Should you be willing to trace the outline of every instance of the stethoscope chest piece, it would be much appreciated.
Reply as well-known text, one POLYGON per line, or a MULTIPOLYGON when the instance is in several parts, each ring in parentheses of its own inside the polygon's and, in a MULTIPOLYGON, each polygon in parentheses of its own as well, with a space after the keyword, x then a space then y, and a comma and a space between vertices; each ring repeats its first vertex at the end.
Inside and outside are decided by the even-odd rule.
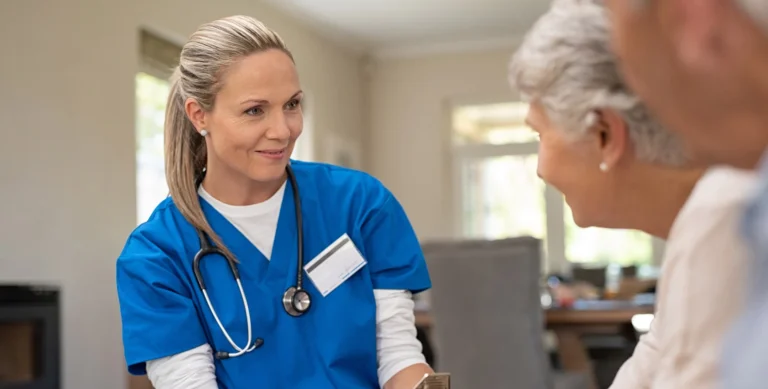
POLYGON ((294 286, 287 289, 283 296, 282 300, 285 311, 290 315, 296 317, 301 315, 307 312, 311 305, 311 299, 309 293, 303 289, 299 289, 294 286))

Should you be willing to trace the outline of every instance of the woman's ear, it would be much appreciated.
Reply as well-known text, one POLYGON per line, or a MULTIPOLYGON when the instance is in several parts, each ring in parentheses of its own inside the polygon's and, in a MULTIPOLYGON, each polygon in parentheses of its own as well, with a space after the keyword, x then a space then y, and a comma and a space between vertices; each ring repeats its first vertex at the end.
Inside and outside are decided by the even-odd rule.
POLYGON ((185 111, 189 119, 198 131, 207 128, 205 121, 206 121, 206 117, 205 112, 200 105, 196 100, 192 98, 188 98, 185 102, 185 111))
POLYGON ((604 171, 609 170, 617 164, 626 151, 628 142, 628 129, 626 123, 619 113, 611 109, 602 109, 594 111, 595 118, 593 126, 592 124, 593 131, 597 132, 601 157, 602 159, 599 168, 604 171))

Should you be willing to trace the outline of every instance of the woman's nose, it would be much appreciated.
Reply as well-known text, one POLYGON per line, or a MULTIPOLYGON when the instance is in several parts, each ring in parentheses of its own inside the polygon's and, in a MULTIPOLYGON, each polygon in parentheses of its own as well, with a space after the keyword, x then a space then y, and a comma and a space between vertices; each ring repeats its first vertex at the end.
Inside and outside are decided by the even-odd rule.
POLYGON ((271 139, 283 140, 290 138, 290 130, 287 119, 283 112, 281 111, 273 114, 273 118, 269 126, 266 136, 271 139))

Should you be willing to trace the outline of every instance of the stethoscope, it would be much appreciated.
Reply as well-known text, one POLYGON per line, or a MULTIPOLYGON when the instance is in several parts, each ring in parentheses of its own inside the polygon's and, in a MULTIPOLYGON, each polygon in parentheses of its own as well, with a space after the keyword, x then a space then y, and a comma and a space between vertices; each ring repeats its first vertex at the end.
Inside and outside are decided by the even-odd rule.
MULTIPOLYGON (((196 254, 193 261, 193 268, 198 285, 204 296, 210 310, 220 329, 230 344, 237 351, 233 353, 219 351, 214 354, 217 359, 224 359, 237 357, 254 350, 262 345, 264 341, 260 338, 252 339, 251 317, 246 297, 244 292, 236 262, 217 247, 211 245, 204 232, 198 229, 197 233, 200 241, 200 249, 196 254), (240 291, 245 311, 248 330, 248 340, 245 347, 241 348, 235 343, 221 322, 210 300, 200 269, 200 262, 208 254, 219 254, 226 259, 240 291)), ((308 311, 311 305, 311 298, 309 294, 303 287, 303 276, 302 271, 304 263, 303 240, 303 229, 302 216, 299 192, 295 176, 291 167, 287 164, 286 169, 287 175, 293 189, 293 197, 296 216, 297 248, 298 254, 296 284, 285 291, 282 298, 283 307, 288 314, 294 317, 300 316, 308 311)), ((202 181, 202 177, 198 180, 198 184, 202 181)))

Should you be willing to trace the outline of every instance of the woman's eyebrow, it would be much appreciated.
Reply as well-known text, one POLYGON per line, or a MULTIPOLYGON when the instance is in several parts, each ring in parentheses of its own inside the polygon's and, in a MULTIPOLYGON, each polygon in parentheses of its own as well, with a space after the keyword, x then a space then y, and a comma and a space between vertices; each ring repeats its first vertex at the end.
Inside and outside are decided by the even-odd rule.
POLYGON ((258 103, 256 104, 268 104, 269 102, 268 100, 255 98, 250 98, 243 100, 240 104, 242 105, 258 103))
MULTIPOLYGON (((269 104, 269 100, 256 98, 247 98, 240 103, 241 105, 252 104, 256 103, 257 104, 269 104)), ((303 94, 303 90, 299 90, 291 96, 288 100, 294 99, 298 97, 303 94)))

